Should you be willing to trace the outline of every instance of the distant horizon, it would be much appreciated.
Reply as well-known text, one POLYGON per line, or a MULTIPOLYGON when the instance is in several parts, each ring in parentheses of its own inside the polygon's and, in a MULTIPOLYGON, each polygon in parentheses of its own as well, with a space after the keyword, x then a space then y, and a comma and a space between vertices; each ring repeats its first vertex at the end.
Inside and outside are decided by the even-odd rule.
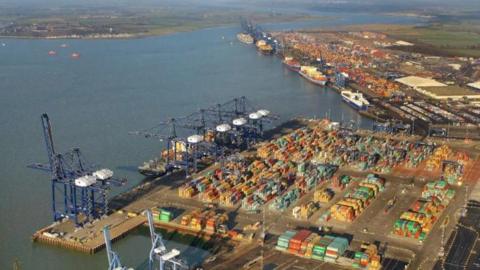
POLYGON ((195 0, 139 0, 135 1, 129 0, 104 0, 100 2, 96 0, 0 0, 0 6, 12 8, 48 8, 103 7, 171 7, 179 7, 183 6, 190 7, 203 7, 207 6, 228 7, 240 7, 249 8, 260 7, 272 9, 277 8, 304 8, 327 7, 335 8, 336 7, 357 9, 363 7, 374 7, 391 11, 409 9, 437 10, 443 7, 447 7, 465 10, 480 8, 480 1, 476 0, 458 0, 453 2, 449 0, 389 0, 387 4, 382 0, 322 0, 318 1, 312 0, 298 0, 294 2, 286 0, 207 0, 203 1, 195 0))

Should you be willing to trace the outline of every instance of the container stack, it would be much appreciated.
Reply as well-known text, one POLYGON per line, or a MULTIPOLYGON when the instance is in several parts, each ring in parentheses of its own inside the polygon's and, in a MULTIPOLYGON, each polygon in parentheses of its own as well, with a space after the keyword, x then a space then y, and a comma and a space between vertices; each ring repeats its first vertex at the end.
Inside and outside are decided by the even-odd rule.
POLYGON ((371 201, 377 197, 378 193, 383 191, 385 182, 382 178, 380 178, 373 174, 369 174, 366 179, 362 180, 359 184, 357 188, 346 194, 343 199, 338 202, 331 207, 330 210, 332 217, 339 221, 346 222, 351 222, 362 213, 365 208, 371 203, 371 201))
POLYGON ((393 233, 400 236, 417 239, 423 241, 430 231, 435 223, 439 218, 442 212, 446 207, 454 196, 455 194, 455 190, 449 188, 448 184, 443 179, 438 181, 430 182, 426 184, 422 192, 422 198, 414 202, 408 211, 403 212, 400 217, 395 223, 394 226, 393 233))
MULTIPOLYGON (((304 258, 333 263, 337 263, 337 259, 342 258, 349 246, 349 242, 347 238, 328 235, 321 236, 308 230, 302 230, 298 231, 290 230, 285 232, 279 237, 275 248, 280 251, 285 252, 304 258)), ((371 266, 376 263, 379 264, 381 258, 377 255, 376 248, 364 247, 360 253, 359 251, 359 266, 360 264, 360 259, 364 265, 366 259, 366 265, 371 266), (366 256, 362 254, 368 254, 366 256)), ((380 268, 371 268, 375 270, 380 268)))
POLYGON ((275 248, 278 250, 283 251, 287 251, 291 238, 297 234, 297 231, 293 230, 291 230, 284 232, 278 239, 277 244, 275 248))
POLYGON ((303 243, 311 233, 311 231, 307 230, 300 230, 297 234, 290 239, 288 248, 288 252, 292 254, 298 255, 302 255, 301 252, 302 241, 303 243))
POLYGON ((270 209, 275 210, 284 210, 294 203, 300 198, 301 194, 300 189, 298 188, 294 188, 283 195, 282 195, 276 198, 273 203, 269 205, 270 209))
POLYGON ((322 237, 321 238, 313 247, 312 255, 311 258, 316 260, 323 261, 324 261, 327 248, 332 242, 335 238, 335 237, 327 235, 322 237))
POLYGON ((161 208, 155 208, 153 209, 152 210, 152 215, 155 221, 166 222, 170 222, 172 219, 172 213, 169 211, 165 210, 161 208))
POLYGON ((335 263, 339 256, 342 256, 347 249, 349 245, 349 243, 348 239, 341 237, 335 237, 335 238, 328 246, 326 250, 325 257, 325 261, 335 263))
POLYGON ((376 245, 372 244, 362 244, 361 246, 361 250, 354 253, 354 259, 352 265, 353 268, 367 269, 372 270, 377 270, 381 269, 380 258, 378 254, 378 249, 376 245))
POLYGON ((320 189, 315 191, 314 194, 314 201, 317 202, 322 203, 326 203, 333 199, 334 195, 334 192, 330 189, 324 188, 326 189, 320 189))
POLYGON ((439 169, 442 163, 442 161, 448 159, 448 156, 452 154, 452 150, 447 146, 446 145, 442 145, 436 149, 427 161, 427 167, 430 171, 431 170, 439 169))
POLYGON ((298 219, 306 219, 310 218, 313 213, 317 210, 317 208, 316 204, 312 201, 309 202, 300 206, 294 207, 292 211, 293 216, 298 219))
POLYGON ((342 176, 335 177, 333 178, 332 185, 334 188, 337 188, 341 190, 345 189, 345 188, 351 181, 351 177, 347 175, 340 175, 342 176))

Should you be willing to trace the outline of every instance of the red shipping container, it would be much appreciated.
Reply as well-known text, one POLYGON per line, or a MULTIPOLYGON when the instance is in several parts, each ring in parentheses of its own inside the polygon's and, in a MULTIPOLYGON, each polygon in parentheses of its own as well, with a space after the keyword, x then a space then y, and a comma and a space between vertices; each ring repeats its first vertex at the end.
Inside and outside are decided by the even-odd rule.
POLYGON ((336 251, 328 250, 327 248, 326 253, 326 255, 329 255, 334 257, 338 257, 338 253, 336 251))

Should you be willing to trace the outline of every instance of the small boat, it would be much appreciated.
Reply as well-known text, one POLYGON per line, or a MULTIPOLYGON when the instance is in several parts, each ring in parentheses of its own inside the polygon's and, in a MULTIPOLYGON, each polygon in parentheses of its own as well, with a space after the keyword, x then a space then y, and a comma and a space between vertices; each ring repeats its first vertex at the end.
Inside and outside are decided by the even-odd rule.
POLYGON ((75 52, 71 54, 71 58, 76 59, 80 58, 80 54, 76 52, 75 52))
POLYGON ((56 51, 52 50, 51 49, 48 53, 48 55, 53 56, 54 56, 58 53, 56 51))
POLYGON ((62 48, 66 48, 69 46, 66 44, 61 44, 60 47, 62 48))
POLYGON ((2 43, 2 47, 6 47, 6 43, 2 43))
POLYGON ((341 90, 341 95, 344 101, 348 104, 354 108, 358 110, 367 110, 370 103, 364 97, 362 93, 358 92, 354 92, 346 90, 342 91, 341 90))

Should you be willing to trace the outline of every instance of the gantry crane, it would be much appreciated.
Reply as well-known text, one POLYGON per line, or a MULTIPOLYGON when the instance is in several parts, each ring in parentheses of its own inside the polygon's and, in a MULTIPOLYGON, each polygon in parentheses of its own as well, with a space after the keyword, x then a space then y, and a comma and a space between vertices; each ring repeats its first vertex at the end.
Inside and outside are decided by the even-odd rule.
POLYGON ((164 270, 166 264, 170 265, 175 270, 188 269, 188 266, 184 262, 177 258, 180 254, 180 250, 174 249, 168 251, 163 241, 161 234, 156 233, 155 230, 153 218, 151 210, 146 210, 145 213, 147 216, 151 239, 152 244, 149 255, 149 270, 164 270))
POLYGON ((159 124, 152 128, 140 131, 130 132, 130 134, 141 135, 147 138, 155 138, 160 140, 166 142, 166 150, 163 156, 165 160, 165 172, 175 169, 184 169, 188 176, 190 169, 197 170, 197 161, 203 157, 207 156, 212 157, 216 160, 222 157, 226 149, 238 149, 247 148, 253 143, 263 136, 263 129, 265 124, 271 123, 278 118, 270 113, 268 110, 258 110, 248 101, 246 97, 241 97, 232 99, 222 104, 218 104, 205 108, 199 110, 184 117, 172 118, 159 124))
POLYGON ((37 163, 27 166, 31 168, 47 171, 51 173, 52 206, 53 218, 55 222, 67 218, 71 219, 75 222, 76 226, 81 226, 108 213, 108 203, 107 196, 109 189, 113 186, 123 185, 126 181, 125 179, 117 179, 113 177, 113 172, 108 169, 97 170, 92 166, 87 163, 83 157, 79 148, 74 148, 66 153, 60 154, 56 152, 53 139, 51 123, 47 114, 42 114, 41 119, 49 163, 45 164, 37 163))
POLYGON ((108 265, 108 270, 133 270, 133 268, 129 268, 122 266, 119 256, 113 250, 111 244, 110 230, 108 226, 103 227, 103 232, 106 250, 109 266, 108 265))

